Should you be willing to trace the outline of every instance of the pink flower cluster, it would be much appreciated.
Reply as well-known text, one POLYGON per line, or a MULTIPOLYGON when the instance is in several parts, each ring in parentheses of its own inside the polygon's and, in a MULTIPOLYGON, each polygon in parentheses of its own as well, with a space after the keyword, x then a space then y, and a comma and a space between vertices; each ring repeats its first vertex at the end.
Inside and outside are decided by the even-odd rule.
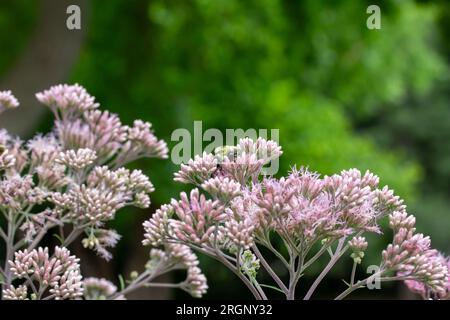
POLYGON ((251 140, 243 139, 236 149, 243 151, 234 157, 225 156, 221 165, 217 166, 220 156, 206 154, 191 161, 175 174, 175 180, 198 185, 212 197, 210 201, 197 189, 193 189, 189 197, 183 192, 180 200, 172 200, 170 206, 163 206, 150 221, 145 224, 147 241, 155 243, 164 234, 175 237, 180 241, 194 243, 200 245, 209 245, 218 240, 222 242, 227 238, 238 246, 251 247, 254 238, 271 231, 277 232, 282 238, 289 239, 295 247, 311 243, 324 239, 337 239, 361 231, 380 232, 377 223, 378 218, 389 213, 392 208, 403 209, 402 201, 388 191, 377 189, 379 179, 370 172, 362 174, 355 168, 333 176, 321 178, 317 175, 306 170, 293 170, 289 176, 278 179, 269 177, 258 180, 263 164, 282 153, 272 140, 265 143, 261 138, 252 144, 251 140), (257 158, 257 150, 269 150, 270 158, 257 158), (166 217, 164 221, 160 220, 163 213, 166 217))
MULTIPOLYGON (((85 300, 105 300, 114 295, 119 289, 113 283, 106 279, 102 278, 89 277, 89 278, 84 279, 83 284, 84 292, 83 296, 85 300)), ((125 299, 122 296, 120 300, 125 299)))
MULTIPOLYGON (((168 151, 166 143, 155 136, 150 123, 139 120, 134 121, 131 126, 123 125, 118 116, 107 111, 101 111, 94 97, 78 84, 56 86, 36 94, 37 99, 51 110, 56 118, 53 130, 45 135, 38 134, 27 142, 11 135, 5 129, 0 129, 0 219, 0 240, 5 240, 5 265, 0 267, 0 275, 5 281, 1 295, 8 299, 75 299, 83 296, 83 286, 88 289, 84 298, 108 297, 115 294, 112 286, 103 281, 91 279, 82 283, 78 259, 70 255, 66 247, 85 234, 81 242, 84 247, 95 251, 98 255, 107 260, 112 258, 109 249, 115 246, 121 237, 117 232, 106 228, 105 223, 115 218, 118 210, 126 206, 148 208, 150 204, 149 194, 155 190, 148 177, 139 170, 130 170, 122 167, 131 161, 144 157, 167 158, 168 151), (36 248, 47 233, 54 233, 61 242, 63 247, 56 247, 54 254, 50 256, 47 248, 36 248), (18 279, 24 280, 21 284, 15 285, 18 279), (2 230, 4 221, 8 231, 2 230)), ((0 113, 7 109, 16 108, 19 104, 16 98, 8 91, 0 92, 0 113)), ((142 277, 147 280, 151 277, 142 277)))
POLYGON ((428 295, 435 295, 441 298, 447 297, 449 293, 448 263, 444 257, 435 250, 431 248, 431 243, 430 238, 419 233, 415 233, 415 218, 405 212, 398 212, 396 211, 389 216, 389 224, 394 232, 394 237, 393 242, 382 252, 383 260, 383 266, 388 269, 392 269, 397 272, 400 276, 406 278, 406 283, 413 291, 420 292, 423 296, 428 295))
POLYGON ((0 91, 0 113, 8 109, 13 109, 18 107, 19 106, 19 102, 18 101, 13 94, 9 90, 7 91, 0 91))
MULTIPOLYGON (((360 264, 368 244, 360 234, 367 232, 382 234, 377 221, 389 215, 391 227, 395 233, 393 243, 383 252, 382 273, 394 272, 419 281, 442 295, 447 279, 448 270, 435 250, 430 249, 430 239, 415 233, 413 217, 406 214, 406 207, 401 199, 387 187, 379 188, 379 177, 368 171, 362 173, 356 169, 344 170, 338 174, 322 177, 305 169, 298 170, 294 168, 287 177, 278 178, 262 176, 263 166, 282 154, 281 148, 274 142, 259 138, 256 142, 247 138, 239 141, 238 145, 218 148, 213 155, 204 153, 183 165, 173 180, 196 185, 189 196, 183 192, 178 200, 173 200, 156 211, 152 218, 144 223, 145 234, 144 245, 158 246, 164 243, 182 243, 200 252, 208 254, 223 262, 237 273, 240 268, 233 269, 232 264, 242 263, 241 252, 252 255, 252 251, 258 254, 257 246, 263 245, 272 250, 271 238, 274 233, 282 240, 294 262, 299 256, 303 261, 315 243, 321 242, 325 248, 338 241, 343 243, 337 250, 342 250, 345 239, 354 236, 345 248, 353 250, 352 257, 356 264, 360 264), (210 195, 208 199, 199 189, 210 195)), ((291 274, 299 273, 303 270, 290 270, 291 274)), ((281 260, 285 260, 282 253, 276 253, 281 260)), ((275 276, 275 280, 283 289, 283 285, 275 276)))
POLYGON ((77 85, 58 85, 36 95, 37 99, 52 110, 57 120, 55 124, 55 133, 64 148, 77 150, 83 148, 90 149, 96 152, 98 166, 114 159, 117 167, 141 157, 148 157, 167 158, 168 149, 165 142, 156 138, 152 131, 150 123, 136 120, 131 127, 122 124, 118 116, 107 111, 98 110, 99 104, 95 102, 95 98, 89 95, 84 88, 77 85))
POLYGON ((172 243, 165 244, 164 250, 153 248, 150 253, 151 257, 150 262, 146 267, 151 269, 153 268, 157 269, 162 264, 170 268, 181 269, 185 269, 187 274, 185 279, 179 286, 179 288, 198 298, 202 297, 207 292, 208 286, 206 277, 198 266, 199 262, 197 257, 188 246, 182 244, 172 243))
MULTIPOLYGON (((445 286, 438 287, 438 290, 436 290, 436 285, 428 285, 420 280, 405 280, 405 284, 411 291, 420 295, 424 299, 433 299, 450 300, 450 278, 448 278, 444 285, 445 286)), ((432 259, 435 265, 446 265, 448 271, 450 268, 450 258, 446 257, 441 254, 432 255, 432 259)), ((437 280, 441 283, 440 279, 437 280)))
MULTIPOLYGON (((100 229, 106 221, 113 219, 118 209, 131 204, 146 209, 150 204, 149 194, 155 189, 148 178, 139 170, 131 171, 120 166, 138 158, 147 157, 166 158, 168 151, 165 142, 156 138, 151 129, 151 125, 137 119, 131 127, 122 125, 118 116, 105 111, 98 110, 99 104, 80 85, 58 85, 36 95, 38 100, 50 108, 56 117, 54 130, 46 135, 37 135, 26 143, 2 130, 0 132, 0 175, 0 209, 11 210, 17 215, 27 208, 27 214, 17 221, 24 221, 18 228, 25 232, 26 243, 30 243, 43 232, 57 225, 70 224, 83 227, 90 236, 90 241, 86 242, 86 246, 95 250, 102 256, 109 259, 110 255, 104 248, 114 246, 119 237, 112 232, 100 229), (28 214, 35 205, 45 205, 49 207, 42 213, 28 214), (98 238, 92 239, 95 234, 98 238)), ((5 108, 17 107, 18 103, 10 92, 0 92, 0 104, 5 108)))
POLYGON ((69 251, 65 248, 56 247, 54 253, 50 258, 48 248, 40 248, 29 251, 27 250, 15 252, 15 259, 8 262, 11 266, 11 270, 18 279, 22 279, 27 282, 28 286, 21 285, 17 288, 11 285, 5 289, 5 299, 28 299, 28 294, 32 295, 32 299, 54 298, 55 299, 72 299, 81 297, 83 294, 83 288, 82 277, 80 273, 79 259, 74 256, 71 256, 69 251), (32 288, 34 292, 28 292, 28 287, 32 288))

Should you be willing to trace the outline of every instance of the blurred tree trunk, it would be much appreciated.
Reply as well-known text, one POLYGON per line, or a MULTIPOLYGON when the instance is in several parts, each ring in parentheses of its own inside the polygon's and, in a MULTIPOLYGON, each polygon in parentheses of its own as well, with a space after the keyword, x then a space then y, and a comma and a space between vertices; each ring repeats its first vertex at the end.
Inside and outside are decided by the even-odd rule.
POLYGON ((68 78, 72 67, 77 60, 85 35, 87 27, 88 0, 40 0, 37 23, 31 36, 22 54, 0 81, 0 90, 12 90, 14 94, 19 100, 21 104, 20 108, 15 110, 4 113, 0 119, 0 126, 11 132, 24 137, 33 133, 43 116, 47 111, 43 106, 39 106, 34 96, 37 92, 64 81, 68 78), (68 6, 75 3, 81 7, 82 30, 68 30, 66 26, 67 15, 66 10, 68 6))

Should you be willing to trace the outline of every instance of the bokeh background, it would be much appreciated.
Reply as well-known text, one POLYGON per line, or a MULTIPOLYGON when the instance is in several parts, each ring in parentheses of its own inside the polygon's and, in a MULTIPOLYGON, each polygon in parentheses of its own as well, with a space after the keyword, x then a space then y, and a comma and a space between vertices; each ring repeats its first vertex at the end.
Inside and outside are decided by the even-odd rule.
MULTIPOLYGON (((280 174, 285 174, 293 164, 308 166, 312 170, 327 174, 351 167, 371 170, 406 200, 410 213, 417 215, 419 231, 430 234, 434 246, 445 253, 450 254, 450 42, 450 4, 446 1, 391 0, 387 1, 243 0, 1 0, 0 8, 0 89, 12 89, 21 102, 21 109, 1 115, 0 125, 28 139, 35 131, 48 131, 53 121, 47 110, 35 102, 34 93, 57 83, 81 83, 107 109, 119 114, 124 123, 128 123, 137 118, 152 122, 158 137, 164 138, 172 146, 170 135, 175 128, 193 130, 193 120, 203 120, 203 128, 279 129, 283 150, 280 174), (68 30, 66 9, 71 3, 81 7, 82 30, 68 30), (368 30, 366 9, 372 3, 381 7, 381 30, 368 30)), ((149 252, 139 244, 142 238, 142 223, 161 204, 176 196, 184 188, 171 180, 177 167, 169 161, 142 160, 134 166, 144 169, 156 186, 151 210, 123 210, 112 225, 123 235, 112 263, 106 264, 94 255, 78 247, 73 248, 84 261, 84 274, 106 277, 118 283, 116 275, 142 268, 149 252)), ((206 298, 250 298, 248 293, 232 274, 213 261, 201 257, 203 269, 209 279, 210 290, 206 298)), ((340 278, 347 275, 351 260, 344 259, 320 286, 316 298, 334 297, 344 285, 340 278)), ((357 292, 352 298, 412 298, 400 284, 383 285, 383 290, 357 292)), ((136 293, 133 298, 189 298, 183 292, 151 289, 136 293)), ((386 240, 374 236, 370 244, 365 266, 377 262, 386 240)), ((320 265, 304 277, 302 293, 319 270, 320 265)))

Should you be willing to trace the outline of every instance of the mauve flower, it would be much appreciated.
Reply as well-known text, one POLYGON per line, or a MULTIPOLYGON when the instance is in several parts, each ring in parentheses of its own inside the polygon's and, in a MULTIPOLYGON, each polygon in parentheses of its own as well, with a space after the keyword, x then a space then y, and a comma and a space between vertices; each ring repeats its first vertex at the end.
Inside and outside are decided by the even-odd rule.
POLYGON ((85 300, 105 300, 110 297, 114 295, 117 291, 117 287, 113 283, 108 280, 101 278, 90 277, 83 280, 84 293, 83 296, 85 300))
POLYGON ((20 174, 28 166, 29 162, 29 158, 26 150, 24 147, 22 140, 16 137, 11 137, 11 139, 7 142, 5 146, 8 151, 8 153, 12 155, 15 159, 14 165, 8 168, 8 174, 20 174))
POLYGON ((186 193, 182 192, 180 196, 181 200, 179 201, 172 199, 171 205, 178 220, 172 222, 174 234, 181 240, 191 242, 198 244, 207 244, 210 240, 210 236, 214 234, 217 231, 216 224, 223 222, 226 218, 226 214, 223 212, 223 208, 218 201, 207 200, 203 194, 200 194, 198 189, 192 189, 189 199, 186 193))
POLYGON ((244 138, 239 140, 237 147, 237 153, 240 154, 244 153, 249 154, 254 154, 258 160, 262 160, 264 164, 269 162, 274 159, 278 158, 282 155, 282 151, 280 146, 274 141, 270 140, 266 140, 260 137, 255 141, 249 138, 244 138))
POLYGON ((165 251, 170 259, 172 259, 175 263, 187 268, 195 267, 199 265, 198 259, 194 252, 186 245, 175 243, 169 243, 165 245, 165 251))
MULTIPOLYGON (((78 261, 66 248, 56 247, 52 256, 47 248, 34 249, 47 233, 53 233, 53 228, 59 227, 65 242, 70 243, 79 237, 77 233, 87 234, 82 241, 84 246, 95 251, 106 260, 112 258, 108 248, 114 247, 121 236, 113 230, 105 229, 105 223, 114 218, 117 210, 125 206, 149 207, 150 203, 149 193, 153 192, 154 188, 148 177, 139 170, 129 170, 121 166, 131 161, 143 157, 166 158, 168 150, 165 142, 156 138, 149 123, 138 120, 134 122, 132 127, 124 126, 117 115, 106 111, 100 111, 94 97, 88 94, 84 88, 77 84, 55 86, 36 95, 39 101, 48 106, 53 112, 56 118, 53 131, 45 135, 37 135, 25 143, 17 137, 11 136, 5 129, 0 129, 0 209, 8 213, 8 221, 17 232, 14 241, 15 258, 8 262, 10 268, 5 268, 4 297, 12 299, 61 299, 81 297, 83 290, 78 261), (70 235, 63 235, 69 228, 73 231, 70 235)), ((19 106, 17 101, 9 91, 0 93, 0 111, 19 106)), ((174 250, 181 260, 185 259, 183 266, 198 264, 181 249, 174 250)))
POLYGON ((204 190, 210 194, 213 198, 221 200, 224 204, 228 202, 237 196, 241 194, 241 185, 237 182, 227 177, 216 177, 208 180, 204 182, 201 186, 204 190))
POLYGON ((355 263, 360 264, 364 256, 364 252, 367 248, 368 244, 365 238, 366 237, 357 236, 359 237, 354 237, 353 239, 348 242, 349 248, 353 251, 351 255, 355 263))
POLYGON ((64 84, 53 86, 49 89, 38 93, 36 95, 37 100, 50 108, 57 118, 70 119, 89 110, 92 110, 98 108, 99 104, 95 102, 95 98, 87 93, 87 91, 81 86, 77 84, 71 85, 64 84))
POLYGON ((88 237, 83 239, 82 243, 84 247, 94 250, 99 256, 108 261, 112 258, 112 254, 108 250, 108 248, 114 248, 120 239, 122 237, 115 230, 109 229, 103 229, 97 228, 99 229, 92 229, 88 237))
POLYGON ((16 161, 15 157, 6 150, 0 150, 0 170, 4 170, 12 167, 15 165, 16 161))
POLYGON ((141 120, 135 120, 132 127, 128 127, 127 140, 123 148, 123 154, 127 157, 133 159, 140 157, 152 157, 164 159, 168 158, 168 151, 167 144, 162 140, 158 140, 154 134, 151 128, 152 126, 149 122, 145 122, 141 120))
POLYGON ((69 190, 63 196, 57 193, 52 194, 51 201, 61 208, 59 210, 67 210, 67 215, 79 222, 90 222, 94 225, 98 225, 105 221, 113 219, 117 211, 125 206, 135 204, 142 205, 148 205, 150 199, 143 199, 144 195, 154 190, 153 186, 147 177, 138 170, 130 171, 126 169, 122 168, 115 170, 110 170, 107 166, 95 167, 88 176, 85 184, 73 184, 69 190), (139 203, 139 201, 144 201, 144 203, 139 203))
POLYGON ((187 278, 182 288, 191 294, 193 297, 200 298, 207 292, 208 286, 206 276, 202 273, 200 268, 196 267, 192 267, 187 269, 187 278))
POLYGON ((146 270, 156 270, 163 268, 185 269, 187 274, 186 279, 180 283, 180 288, 186 291, 194 297, 200 298, 208 290, 207 281, 205 276, 198 267, 199 263, 198 258, 188 246, 183 244, 169 242, 164 245, 165 250, 157 249, 152 249, 150 252, 150 259, 146 266, 146 270))
POLYGON ((190 183, 196 185, 200 185, 207 180, 211 178, 214 173, 217 169, 218 161, 213 155, 204 153, 202 156, 196 155, 194 159, 190 159, 187 164, 182 164, 180 169, 174 176, 174 180, 183 183, 190 183))
POLYGON ((232 241, 236 247, 245 249, 249 249, 254 243, 253 232, 255 230, 255 226, 250 218, 246 218, 239 220, 231 219, 225 222, 224 228, 224 232, 230 241, 232 241))
POLYGON ((33 167, 42 166, 48 167, 58 156, 62 150, 62 148, 56 136, 53 133, 45 135, 38 135, 33 138, 27 142, 26 147, 27 151, 30 155, 30 162, 33 167))
POLYGON ((404 213, 394 212, 389 216, 390 222, 390 226, 394 231, 394 236, 393 241, 382 253, 384 268, 397 272, 399 276, 408 277, 408 280, 416 280, 424 284, 439 294, 443 294, 446 290, 446 284, 448 281, 448 269, 445 261, 443 261, 437 251, 431 248, 430 238, 423 235, 415 233, 414 220, 404 213))
POLYGON ((9 91, 0 91, 0 113, 8 109, 13 109, 18 107, 19 105, 19 103, 17 99, 12 95, 11 91, 7 90, 9 91))
POLYGON ((55 299, 75 299, 83 296, 83 290, 82 277, 80 273, 79 259, 74 256, 71 256, 69 251, 65 248, 56 247, 53 256, 49 256, 48 248, 40 248, 31 251, 25 250, 16 252, 14 260, 9 262, 11 271, 19 279, 30 279, 30 281, 36 282, 42 290, 49 288, 48 292, 49 296, 55 299))
POLYGON ((62 188, 73 182, 72 177, 67 176, 66 172, 66 168, 64 165, 52 164, 45 164, 34 167, 34 171, 37 175, 40 186, 48 189, 49 190, 61 189, 62 188))
POLYGON ((264 159, 258 159, 257 154, 242 152, 234 159, 229 159, 227 156, 220 165, 220 170, 217 175, 219 175, 230 178, 238 182, 242 185, 246 185, 246 184, 249 179, 254 182, 255 182, 260 174, 265 161, 264 159))
POLYGON ((96 137, 91 131, 89 125, 79 118, 69 121, 55 121, 55 126, 54 130, 57 137, 60 142, 63 149, 66 150, 84 148, 93 148, 95 144, 96 137))
POLYGON ((90 135, 96 138, 95 139, 90 147, 92 149, 97 153, 98 159, 98 164, 102 164, 118 153, 120 153, 120 149, 125 145, 127 138, 127 127, 123 126, 118 116, 107 111, 94 110, 85 115, 85 120, 89 128, 90 135))
POLYGON ((365 251, 367 248, 368 244, 365 238, 365 237, 358 236, 351 239, 348 244, 350 248, 351 249, 355 252, 361 251, 365 251))
POLYGON ((13 210, 19 210, 27 206, 39 203, 43 200, 41 197, 42 195, 39 190, 34 188, 34 183, 31 175, 21 176, 16 174, 5 178, 7 179, 0 180, 0 207, 7 207, 13 210))
POLYGON ((173 209, 171 205, 162 205, 153 215, 150 219, 144 222, 143 224, 145 232, 144 236, 143 245, 147 245, 158 246, 164 241, 167 236, 169 221, 173 214, 173 209))
POLYGON ((24 239, 27 243, 31 243, 35 239, 35 235, 42 230, 46 228, 48 224, 57 225, 62 226, 63 224, 58 218, 56 211, 49 208, 41 212, 34 214, 30 214, 26 219, 24 223, 20 226, 20 230, 24 232, 25 236, 24 239))
POLYGON ((72 169, 77 170, 83 169, 87 166, 92 164, 97 158, 96 152, 88 148, 83 148, 76 150, 68 150, 64 152, 61 152, 55 160, 56 163, 62 164, 72 169))
POLYGON ((16 287, 12 285, 10 285, 3 289, 3 298, 6 300, 29 300, 28 295, 28 288, 24 285, 20 285, 16 287))

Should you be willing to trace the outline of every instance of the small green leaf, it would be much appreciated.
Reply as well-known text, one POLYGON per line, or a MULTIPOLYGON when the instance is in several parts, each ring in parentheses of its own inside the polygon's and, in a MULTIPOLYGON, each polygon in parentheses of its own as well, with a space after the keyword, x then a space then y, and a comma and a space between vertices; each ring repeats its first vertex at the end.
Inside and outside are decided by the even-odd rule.
POLYGON ((264 284, 260 284, 261 287, 265 287, 270 288, 274 290, 278 291, 282 293, 285 293, 280 289, 278 288, 273 286, 264 284))
POLYGON ((120 291, 124 290, 125 286, 125 282, 123 277, 120 273, 118 276, 120 284, 120 291))
POLYGON ((64 243, 64 239, 57 234, 54 234, 52 235, 60 241, 60 244, 63 244, 64 243))

